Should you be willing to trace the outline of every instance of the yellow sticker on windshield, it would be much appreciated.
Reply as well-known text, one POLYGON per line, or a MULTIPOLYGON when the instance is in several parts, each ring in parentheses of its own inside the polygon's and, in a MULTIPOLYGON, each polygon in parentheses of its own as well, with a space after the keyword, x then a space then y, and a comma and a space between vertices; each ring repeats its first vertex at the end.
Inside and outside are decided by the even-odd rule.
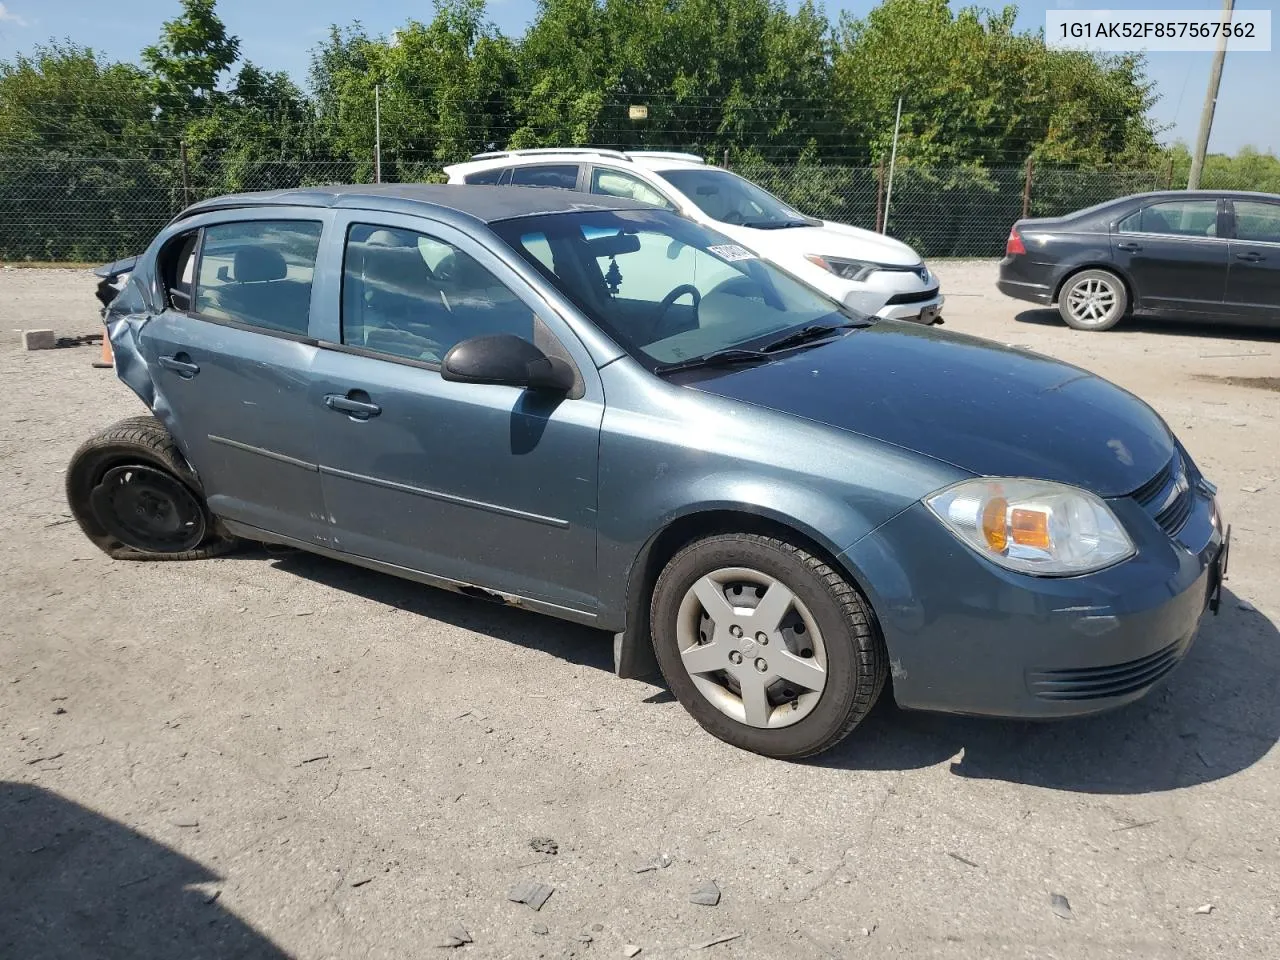
POLYGON ((741 246, 734 244, 724 244, 722 245, 714 245, 707 248, 710 252, 728 262, 755 259, 755 255, 741 246))

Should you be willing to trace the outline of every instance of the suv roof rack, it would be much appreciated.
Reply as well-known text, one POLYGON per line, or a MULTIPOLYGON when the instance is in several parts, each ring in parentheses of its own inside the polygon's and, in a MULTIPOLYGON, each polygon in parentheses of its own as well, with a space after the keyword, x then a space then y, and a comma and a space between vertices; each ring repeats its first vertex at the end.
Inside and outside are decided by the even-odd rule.
POLYGON ((701 156, 685 152, 638 150, 627 151, 628 158, 643 157, 649 157, 659 159, 682 160, 701 164, 705 164, 705 159, 701 156))
POLYGON ((630 157, 624 152, 610 149, 588 148, 533 148, 527 149, 494 151, 472 155, 471 160, 483 160, 507 157, 537 155, 577 155, 581 154, 605 156, 615 159, 629 161, 630 157))

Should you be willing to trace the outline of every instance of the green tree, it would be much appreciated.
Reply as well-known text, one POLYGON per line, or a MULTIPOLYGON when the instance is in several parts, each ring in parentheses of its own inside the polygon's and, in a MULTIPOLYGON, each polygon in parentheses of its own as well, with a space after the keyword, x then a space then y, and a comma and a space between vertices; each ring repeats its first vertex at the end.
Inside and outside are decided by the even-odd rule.
POLYGON ((1015 32, 1016 7, 1009 6, 996 13, 968 7, 954 14, 945 0, 886 0, 862 19, 842 17, 834 65, 836 94, 858 160, 869 164, 889 154, 898 96, 904 99, 899 154, 904 162, 922 164, 1018 165, 1030 155, 1043 162, 1134 165, 1151 162, 1156 151, 1155 132, 1147 111, 1154 99, 1139 57, 1108 57, 1045 48, 1041 33, 1015 32))
POLYGON ((161 36, 157 43, 144 48, 141 54, 142 61, 151 74, 153 95, 163 118, 182 120, 210 106, 214 98, 219 77, 237 61, 240 40, 228 34, 224 24, 216 12, 216 0, 182 0, 182 15, 163 24, 161 36))

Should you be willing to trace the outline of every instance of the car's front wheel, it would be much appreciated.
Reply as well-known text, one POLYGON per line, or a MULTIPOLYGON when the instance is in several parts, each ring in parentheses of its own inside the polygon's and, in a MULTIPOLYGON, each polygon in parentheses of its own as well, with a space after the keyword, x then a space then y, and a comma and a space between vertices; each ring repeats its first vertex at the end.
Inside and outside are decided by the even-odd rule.
POLYGON ((1123 317, 1128 306, 1128 296, 1123 281, 1115 274, 1103 269, 1088 269, 1071 276, 1062 287, 1058 299, 1059 312, 1065 322, 1074 329, 1086 331, 1102 331, 1110 329, 1123 317))
POLYGON ((663 674, 678 700, 708 732, 735 746, 772 757, 798 759, 822 752, 842 740, 871 710, 885 683, 887 666, 883 646, 864 599, 842 575, 818 557, 782 540, 751 534, 725 534, 696 541, 675 554, 659 577, 652 596, 651 617, 654 649, 663 674))
POLYGON ((112 558, 125 560, 204 559, 226 553, 237 543, 208 512, 194 476, 167 430, 152 416, 138 416, 115 423, 87 441, 74 453, 66 475, 66 494, 71 511, 85 535, 112 558))

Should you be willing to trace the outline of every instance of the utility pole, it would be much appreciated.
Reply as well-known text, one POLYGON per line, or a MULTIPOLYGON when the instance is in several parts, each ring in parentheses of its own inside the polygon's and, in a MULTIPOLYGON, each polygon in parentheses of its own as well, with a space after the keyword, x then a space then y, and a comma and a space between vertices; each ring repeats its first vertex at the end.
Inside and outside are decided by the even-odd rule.
POLYGON ((381 170, 381 147, 380 124, 380 86, 375 84, 375 183, 382 183, 381 170))
POLYGON ((895 168, 902 107, 902 97, 898 96, 897 107, 887 186, 884 205, 883 219, 880 231, 883 234, 887 232, 887 224, 889 216, 895 168))
POLYGON ((1223 0, 1222 29, 1219 34, 1216 45, 1204 104, 1202 109, 1196 145, 1192 160, 1187 186, 1187 190, 1194 190, 1199 188, 1218 96, 1228 39, 1225 27, 1230 24, 1234 6, 1234 0, 1223 0))

